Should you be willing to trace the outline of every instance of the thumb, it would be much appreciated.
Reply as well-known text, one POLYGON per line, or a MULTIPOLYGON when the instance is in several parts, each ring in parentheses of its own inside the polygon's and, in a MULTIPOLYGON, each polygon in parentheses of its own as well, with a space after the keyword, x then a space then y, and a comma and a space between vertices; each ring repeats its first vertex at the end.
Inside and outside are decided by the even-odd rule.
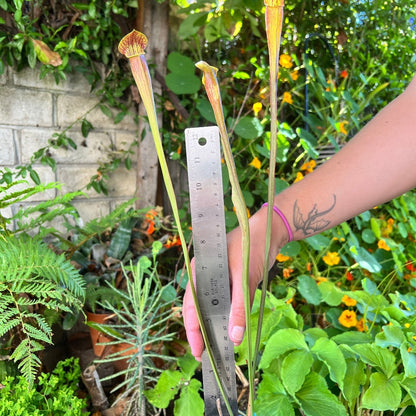
POLYGON ((237 281, 232 280, 231 295, 231 305, 229 325, 229 336, 231 340, 235 345, 239 345, 243 341, 246 324, 245 316, 244 297, 242 288, 241 279, 237 281))

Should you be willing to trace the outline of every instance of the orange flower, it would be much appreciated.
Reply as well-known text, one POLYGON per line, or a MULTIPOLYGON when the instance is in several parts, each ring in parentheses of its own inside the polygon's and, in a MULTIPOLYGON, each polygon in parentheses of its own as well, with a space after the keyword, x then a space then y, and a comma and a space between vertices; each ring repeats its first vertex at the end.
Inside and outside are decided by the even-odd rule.
POLYGON ((346 278, 348 281, 352 281, 354 278, 351 272, 347 271, 346 274, 346 278))
POLYGON ((342 134, 347 135, 348 133, 346 129, 345 130, 345 125, 349 124, 348 123, 347 121, 343 121, 339 123, 339 130, 342 134))
POLYGON ((260 169, 261 167, 261 161, 256 157, 255 156, 249 165, 254 167, 256 169, 260 169))
POLYGON ((336 265, 340 263, 340 257, 337 252, 327 252, 327 254, 322 258, 325 263, 330 266, 336 265))
POLYGON ((356 327, 359 332, 367 331, 368 330, 368 326, 366 325, 366 321, 362 318, 357 322, 356 327))
POLYGON ((294 104, 293 103, 293 101, 292 96, 290 92, 284 92, 283 95, 282 103, 294 104))
POLYGON ((339 323, 345 327, 349 328, 358 326, 357 325, 357 320, 356 313, 353 311, 348 310, 344 310, 338 319, 339 323))
POLYGON ((314 169, 316 166, 316 162, 315 160, 311 160, 307 162, 306 162, 301 166, 300 170, 305 171, 308 173, 311 173, 314 169))
POLYGON ((181 244, 181 242, 179 236, 175 235, 174 236, 170 236, 164 245, 164 247, 169 248, 182 245, 181 244))
POLYGON ((348 72, 346 70, 342 70, 340 74, 341 78, 345 78, 344 79, 348 77, 348 72))
POLYGON ((284 279, 288 279, 291 275, 294 270, 290 268, 284 268, 283 271, 283 275, 284 279))
POLYGON ((148 235, 152 235, 154 233, 155 229, 155 223, 153 221, 149 221, 149 225, 146 231, 146 232, 148 235))
POLYGON ((327 278, 318 276, 316 279, 317 281, 317 285, 321 284, 323 282, 327 282, 328 280, 327 278))
POLYGON ((299 77, 299 72, 300 71, 297 70, 293 71, 290 75, 293 81, 296 81, 299 77))
POLYGON ((289 55, 285 54, 281 54, 279 58, 279 64, 281 67, 289 69, 290 68, 293 66, 292 58, 289 55))
POLYGON ((391 247, 389 247, 384 239, 382 239, 378 241, 378 248, 388 251, 392 250, 389 248, 391 247))
POLYGON ((295 177, 294 183, 298 182, 304 178, 304 176, 301 172, 297 172, 296 179, 295 177))
POLYGON ((286 256, 280 253, 276 256, 276 260, 279 262, 283 262, 288 260, 291 258, 288 256, 286 256))
POLYGON ((355 306, 357 303, 358 302, 354 299, 353 299, 346 295, 344 295, 342 299, 342 302, 347 306, 355 306))

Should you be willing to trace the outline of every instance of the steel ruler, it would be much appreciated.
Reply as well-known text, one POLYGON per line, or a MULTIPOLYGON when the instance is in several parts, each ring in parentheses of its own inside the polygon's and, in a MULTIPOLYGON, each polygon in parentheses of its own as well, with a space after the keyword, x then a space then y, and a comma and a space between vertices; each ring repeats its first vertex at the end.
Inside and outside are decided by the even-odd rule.
MULTIPOLYGON (((228 323, 230 308, 230 295, 224 207, 219 129, 215 126, 185 129, 185 135, 192 224, 197 296, 201 312, 220 377, 234 416, 238 415, 236 387, 236 379, 234 355, 234 347, 228 335, 228 323)), ((229 415, 221 395, 207 352, 205 350, 202 356, 203 385, 205 408, 205 416, 219 416, 218 408, 219 404, 223 416, 229 415)))

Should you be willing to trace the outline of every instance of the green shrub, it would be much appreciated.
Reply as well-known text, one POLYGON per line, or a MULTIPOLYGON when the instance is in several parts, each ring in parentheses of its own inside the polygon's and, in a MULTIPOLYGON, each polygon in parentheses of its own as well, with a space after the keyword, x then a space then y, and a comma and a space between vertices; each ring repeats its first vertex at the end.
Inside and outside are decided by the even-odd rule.
POLYGON ((81 370, 77 359, 73 358, 58 362, 58 364, 51 374, 43 373, 39 376, 37 387, 29 386, 25 378, 21 376, 13 377, 10 376, 1 381, 0 396, 0 414, 4 416, 74 416, 89 415, 84 410, 86 406, 86 399, 82 399, 77 397, 76 393, 81 374, 81 370))

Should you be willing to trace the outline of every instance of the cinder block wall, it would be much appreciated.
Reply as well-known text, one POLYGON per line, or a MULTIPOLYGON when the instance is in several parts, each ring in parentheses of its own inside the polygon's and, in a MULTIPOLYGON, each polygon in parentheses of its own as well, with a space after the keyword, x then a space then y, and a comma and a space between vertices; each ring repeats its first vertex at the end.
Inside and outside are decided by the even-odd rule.
MULTIPOLYGON (((79 118, 83 118, 85 114, 98 103, 98 99, 90 90, 89 84, 81 74, 68 75, 67 80, 56 84, 52 75, 40 80, 39 69, 27 69, 17 72, 10 68, 6 68, 6 72, 0 76, 0 166, 12 169, 16 166, 27 163, 35 151, 45 146, 54 133, 59 133, 79 118)), ((52 155, 56 161, 57 167, 55 173, 50 167, 39 165, 34 166, 43 183, 58 182, 63 183, 62 192, 81 190, 86 192, 88 198, 79 198, 74 203, 84 222, 109 213, 117 204, 134 196, 136 191, 135 163, 130 170, 120 167, 112 175, 108 184, 109 195, 98 194, 92 189, 87 191, 85 187, 91 178, 97 171, 99 161, 106 160, 110 149, 115 151, 128 148, 131 143, 137 140, 137 127, 131 116, 126 116, 121 123, 115 125, 97 106, 85 117, 94 127, 85 140, 81 133, 81 126, 78 122, 67 134, 78 146, 77 150, 52 150, 52 155)), ((57 191, 50 191, 31 199, 28 204, 55 197, 57 191)), ((135 161, 134 154, 131 159, 135 161)))

